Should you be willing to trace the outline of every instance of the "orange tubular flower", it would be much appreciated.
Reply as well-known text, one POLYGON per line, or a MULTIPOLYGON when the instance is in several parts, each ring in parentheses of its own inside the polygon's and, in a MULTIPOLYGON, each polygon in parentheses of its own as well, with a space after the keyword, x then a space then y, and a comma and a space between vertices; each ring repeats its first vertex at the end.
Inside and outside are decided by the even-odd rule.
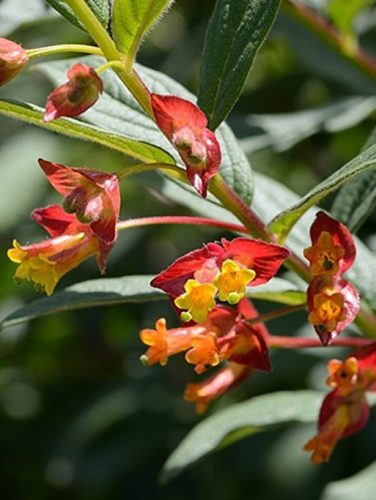
POLYGON ((63 116, 71 117, 75 117, 81 114, 95 104, 103 90, 103 83, 93 68, 80 63, 77 63, 70 68, 67 73, 68 78, 68 82, 58 87, 48 96, 44 118, 45 123, 51 121, 63 116))
POLYGON ((305 445, 304 450, 312 452, 312 462, 318 464, 329 460, 334 448, 339 440, 356 432, 365 426, 369 417, 370 409, 365 395, 366 391, 376 391, 376 342, 368 346, 360 349, 342 362, 338 360, 331 360, 328 364, 329 377, 326 383, 334 389, 324 399, 320 412, 318 426, 318 434, 305 445))
POLYGON ((208 406, 212 401, 239 384, 247 377, 251 374, 252 370, 250 367, 232 362, 222 368, 213 375, 202 382, 198 383, 187 384, 184 394, 184 399, 187 401, 196 403, 196 409, 197 413, 201 414, 205 412, 208 406))
POLYGON ((33 211, 32 218, 41 224, 49 233, 52 238, 33 245, 22 246, 16 240, 13 242, 14 248, 8 250, 8 257, 13 262, 19 264, 15 276, 15 280, 26 280, 34 282, 37 287, 51 296, 60 278, 77 266, 91 255, 96 254, 99 262, 100 258, 100 248, 98 239, 89 226, 79 223, 74 215, 66 214, 57 204, 33 211))
POLYGON ((18 74, 28 62, 29 59, 27 53, 21 46, 10 40, 2 38, 0 38, 0 86, 4 85, 18 74))
POLYGON ((309 285, 307 292, 307 303, 309 312, 308 321, 313 325, 323 344, 327 345, 335 339, 355 318, 359 310, 360 303, 359 296, 355 288, 347 281, 342 279, 334 283, 330 278, 315 277, 309 285))
POLYGON ((243 298, 235 310, 218 304, 209 314, 204 323, 172 329, 167 329, 165 319, 158 319, 155 329, 143 329, 140 334, 141 340, 150 347, 141 358, 142 363, 149 365, 156 363, 166 364, 169 356, 186 351, 185 358, 188 363, 195 365, 195 372, 200 374, 223 361, 230 361, 230 369, 225 368, 219 372, 218 376, 211 377, 208 382, 189 385, 191 397, 201 401, 201 387, 205 404, 199 403, 198 408, 202 412, 210 401, 232 387, 236 383, 240 382, 252 370, 270 371, 271 367, 267 343, 269 334, 266 328, 262 323, 250 326, 247 321, 259 315, 249 300, 243 298))

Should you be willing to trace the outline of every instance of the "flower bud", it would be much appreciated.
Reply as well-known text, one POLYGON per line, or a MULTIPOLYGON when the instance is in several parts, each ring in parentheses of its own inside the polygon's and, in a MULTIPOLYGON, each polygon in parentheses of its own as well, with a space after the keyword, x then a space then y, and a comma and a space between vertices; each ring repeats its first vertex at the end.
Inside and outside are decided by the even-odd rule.
POLYGON ((27 64, 28 60, 28 56, 25 50, 19 45, 9 40, 0 37, 0 86, 5 84, 17 75, 23 68, 27 64))
POLYGON ((79 63, 71 67, 67 74, 68 76, 68 82, 55 89, 48 97, 46 107, 44 118, 45 123, 63 116, 74 117, 81 114, 95 104, 99 96, 103 91, 103 83, 93 68, 79 63))

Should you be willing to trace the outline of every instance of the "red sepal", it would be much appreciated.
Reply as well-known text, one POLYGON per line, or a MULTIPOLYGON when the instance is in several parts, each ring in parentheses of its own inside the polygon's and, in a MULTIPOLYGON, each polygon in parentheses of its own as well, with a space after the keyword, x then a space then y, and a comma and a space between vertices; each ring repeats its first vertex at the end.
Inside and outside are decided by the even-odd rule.
POLYGON ((68 81, 54 90, 48 97, 43 121, 48 122, 63 116, 70 117, 75 117, 81 114, 95 104, 100 95, 103 91, 103 83, 93 68, 84 64, 78 63, 70 68, 67 73, 68 81))
POLYGON ((256 275, 250 286, 256 286, 267 282, 276 274, 284 260, 290 255, 289 250, 283 247, 258 240, 254 240, 247 238, 236 238, 230 242, 222 238, 221 243, 208 243, 201 249, 195 250, 179 258, 165 270, 152 280, 151 285, 164 291, 173 297, 181 295, 184 291, 184 285, 188 279, 192 278, 195 272, 199 271, 204 265, 209 265, 220 269, 222 263, 227 259, 231 259, 246 267, 251 268, 255 271, 256 275))
POLYGON ((187 169, 187 175, 193 187, 199 192, 201 196, 206 197, 208 184, 211 178, 216 174, 219 169, 221 161, 221 153, 220 146, 213 132, 207 128, 207 120, 205 115, 196 105, 189 101, 175 96, 151 94, 151 103, 154 115, 158 126, 178 151, 187 169))
POLYGON ((359 311, 360 305, 360 300, 358 292, 351 283, 343 279, 333 282, 324 277, 316 276, 311 282, 307 290, 307 304, 309 312, 315 311, 314 300, 315 295, 322 293, 325 289, 329 288, 334 293, 338 293, 343 294, 344 302, 342 315, 345 317, 339 321, 334 329, 325 331, 319 328, 319 326, 313 325, 324 346, 325 346, 332 342, 349 324, 353 322, 359 311))
POLYGON ((30 216, 45 229, 52 238, 60 236, 64 234, 73 234, 83 232, 89 228, 78 221, 74 214, 67 214, 60 205, 52 205, 45 207, 35 209, 30 216))
POLYGON ((345 225, 321 211, 316 214, 316 219, 310 229, 310 234, 313 246, 315 245, 319 238, 321 233, 325 231, 331 234, 334 245, 342 247, 344 251, 344 254, 339 263, 339 274, 342 274, 348 270, 352 265, 356 256, 356 250, 351 232, 349 230, 345 225))
POLYGON ((72 199, 73 211, 78 215, 87 213, 89 206, 93 220, 90 224, 90 226, 94 232, 104 243, 109 244, 114 242, 117 236, 116 229, 120 208, 120 197, 119 182, 116 175, 91 170, 83 168, 73 168, 41 159, 39 159, 39 163, 51 184, 61 195, 72 199))
POLYGON ((21 46, 10 40, 2 38, 0 38, 0 86, 4 85, 18 74, 28 62, 29 59, 27 53, 21 46))

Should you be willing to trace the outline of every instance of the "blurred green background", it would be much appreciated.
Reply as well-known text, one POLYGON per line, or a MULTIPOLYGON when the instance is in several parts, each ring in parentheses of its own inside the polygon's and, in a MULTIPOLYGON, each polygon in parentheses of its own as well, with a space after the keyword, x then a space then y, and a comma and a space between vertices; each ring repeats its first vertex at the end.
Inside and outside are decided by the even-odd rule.
MULTIPOLYGON (((107 307, 49 316, 0 332, 0 470, 1 498, 13 500, 75 499, 98 500, 131 498, 161 500, 216 498, 220 500, 320 498, 326 483, 354 474, 375 458, 376 423, 374 418, 365 432, 341 442, 329 465, 313 466, 301 448, 314 431, 314 426, 296 426, 251 437, 206 459, 170 483, 162 487, 157 478, 164 461, 188 431, 199 421, 192 406, 181 399, 185 383, 198 378, 182 359, 172 359, 166 367, 144 368, 138 358, 145 351, 138 337, 139 329, 152 326, 158 317, 167 316, 170 326, 177 322, 166 302, 107 307)), ((241 141, 255 171, 269 175, 302 194, 358 153, 373 127, 376 105, 373 99, 376 84, 329 49, 298 20, 282 11, 250 74, 242 97, 228 121, 241 141), (326 122, 340 111, 327 107, 360 95, 362 107, 346 104, 343 109, 354 112, 336 128, 326 122), (317 109, 322 111, 295 116, 301 121, 292 122, 290 113, 317 109), (278 119, 258 116, 279 113, 278 119)), ((16 267, 5 257, 14 237, 23 243, 38 241, 46 236, 30 218, 31 209, 59 201, 36 164, 39 157, 70 165, 112 170, 124 163, 120 155, 93 145, 65 138, 13 121, 0 119, 0 170, 1 318, 38 296, 30 284, 16 285, 11 278, 16 267)), ((166 73, 194 92, 198 85, 201 53, 206 27, 215 0, 179 0, 144 43, 138 61, 166 73)), ((212 229, 166 226, 130 230, 122 234, 108 261, 107 277, 157 273, 179 255, 222 235, 212 229)), ((337 348, 329 353, 318 350, 273 353, 273 374, 257 375, 213 405, 209 413, 237 401, 272 391, 305 388, 324 388, 326 359, 343 353, 337 348)), ((89 43, 87 36, 49 9, 42 0, 4 0, 0 2, 0 36, 8 37, 28 48, 64 42, 89 43)), ((171 202, 136 178, 123 185, 122 217, 189 213, 186 208, 171 202)), ((0 91, 1 95, 44 105, 50 86, 32 67, 0 91)), ((366 8, 353 24, 363 46, 376 55, 376 9, 366 8)), ((306 333, 304 313, 270 323, 271 331, 283 334, 306 333)), ((99 276, 94 261, 88 261, 62 280, 58 288, 99 276)), ((376 219, 371 217, 360 233, 372 249, 376 247, 376 219)), ((326 1, 305 2, 325 10, 326 1)))

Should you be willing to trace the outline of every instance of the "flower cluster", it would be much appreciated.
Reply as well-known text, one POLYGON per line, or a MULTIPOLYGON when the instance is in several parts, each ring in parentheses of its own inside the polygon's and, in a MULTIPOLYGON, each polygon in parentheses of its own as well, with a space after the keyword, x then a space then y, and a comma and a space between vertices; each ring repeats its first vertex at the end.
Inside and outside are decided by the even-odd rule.
POLYGON ((307 442, 304 449, 312 452, 312 462, 317 463, 328 461, 334 448, 339 440, 358 431, 366 425, 370 412, 370 408, 366 398, 366 391, 376 392, 376 342, 361 348, 343 361, 333 359, 328 364, 329 376, 326 383, 333 389, 325 398, 320 410, 317 435, 307 442))
POLYGON ((341 331, 354 320, 359 310, 359 296, 353 285, 343 278, 343 274, 351 267, 355 259, 356 249, 350 231, 342 224, 323 212, 319 212, 310 230, 312 246, 304 250, 304 256, 310 261, 310 271, 313 277, 307 291, 307 302, 309 313, 308 320, 313 325, 323 344, 327 345, 336 338, 341 331))
POLYGON ((114 175, 81 168, 73 168, 43 160, 39 160, 40 165, 53 187, 64 197, 63 206, 54 205, 34 210, 31 217, 47 231, 51 238, 36 244, 28 245, 21 245, 15 240, 13 244, 14 248, 8 250, 8 256, 12 262, 19 264, 15 276, 16 280, 28 280, 34 282, 37 287, 51 296, 60 278, 74 268, 91 255, 96 255, 99 269, 104 273, 106 257, 114 244, 117 236, 116 225, 120 208, 120 198, 118 178, 114 175))
POLYGON ((223 305, 218 305, 210 311, 205 321, 201 323, 167 330, 166 321, 162 318, 157 321, 154 329, 143 329, 140 334, 141 340, 150 347, 141 359, 147 365, 158 363, 165 365, 169 357, 180 352, 185 352, 185 358, 188 363, 195 365, 196 373, 201 374, 211 367, 219 365, 223 361, 229 362, 212 376, 200 383, 188 384, 184 396, 187 401, 196 402, 197 412, 202 413, 211 401, 239 383, 254 370, 271 371, 268 349, 268 342, 269 334, 264 324, 260 323, 253 325, 248 324, 248 320, 256 318, 258 314, 252 303, 244 297, 234 309, 223 305))
POLYGON ((185 351, 185 360, 195 366, 195 371, 199 374, 223 362, 227 362, 219 371, 208 379, 198 384, 188 384, 185 393, 185 400, 196 402, 198 412, 203 412, 211 400, 222 394, 241 381, 254 370, 271 371, 268 350, 268 331, 262 323, 250 324, 250 321, 259 315, 251 302, 245 298, 246 287, 259 285, 267 282, 276 274, 284 260, 289 256, 290 252, 285 248, 249 238, 236 238, 230 242, 222 238, 221 243, 210 243, 179 258, 152 281, 152 285, 165 291, 171 298, 186 326, 168 330, 164 318, 158 320, 154 330, 146 329, 141 331, 141 340, 150 347, 142 358, 145 364, 165 364, 170 356, 185 351), (226 301, 229 305, 221 304, 226 301))

